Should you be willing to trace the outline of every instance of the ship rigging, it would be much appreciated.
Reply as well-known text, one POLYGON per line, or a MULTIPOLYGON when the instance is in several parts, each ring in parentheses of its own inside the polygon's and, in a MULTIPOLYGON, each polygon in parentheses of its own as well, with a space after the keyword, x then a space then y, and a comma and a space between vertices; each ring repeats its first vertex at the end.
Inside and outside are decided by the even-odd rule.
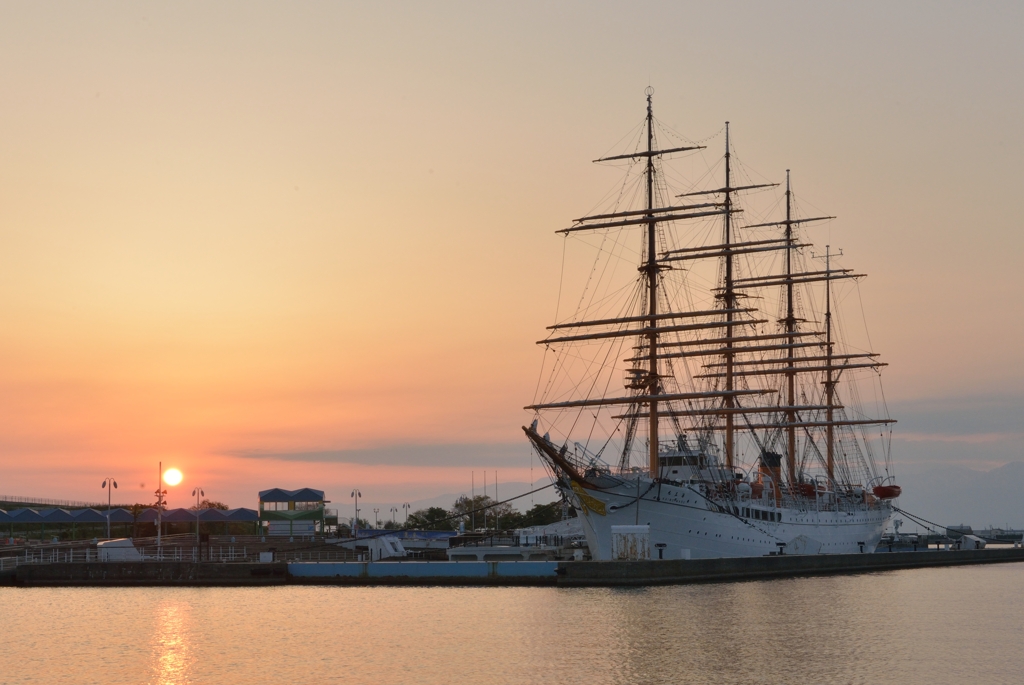
MULTIPOLYGON (((826 551, 851 551, 880 533, 892 511, 888 501, 901 494, 893 479, 887 432, 893 422, 879 401, 874 415, 862 409, 859 385, 877 386, 882 366, 879 355, 836 334, 845 331, 833 312, 837 286, 858 282, 864 275, 835 265, 838 254, 828 245, 816 253, 805 232, 834 216, 800 216, 788 169, 780 203, 760 209, 745 198, 774 192, 780 185, 737 173, 728 121, 724 128, 724 157, 700 176, 707 184, 716 168, 725 176, 714 188, 670 187, 679 178, 664 166, 670 158, 702 159, 706 147, 658 126, 648 88, 646 114, 634 150, 598 158, 596 162, 626 165, 626 179, 614 205, 578 219, 559 232, 590 247, 595 255, 582 298, 571 317, 548 327, 549 335, 538 342, 554 361, 537 400, 525 408, 535 416, 525 433, 567 497, 581 513, 598 559, 608 555, 608 526, 622 519, 613 513, 632 502, 637 523, 647 513, 653 541, 658 535, 696 556, 743 556, 801 537, 800 546, 826 551), (732 530, 728 537, 743 544, 711 544, 694 538, 692 521, 665 506, 684 502, 744 522, 771 521, 758 540, 732 530), (682 143, 659 148, 659 130, 682 143), (635 276, 623 279, 621 265, 632 260, 635 276)), ((728 525, 713 533, 725 536, 728 525)))

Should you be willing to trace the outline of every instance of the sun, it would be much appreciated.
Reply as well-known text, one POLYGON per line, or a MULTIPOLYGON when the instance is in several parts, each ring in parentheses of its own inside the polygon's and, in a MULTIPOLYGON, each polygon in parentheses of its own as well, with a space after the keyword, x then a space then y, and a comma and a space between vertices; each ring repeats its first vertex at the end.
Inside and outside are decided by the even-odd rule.
POLYGON ((182 482, 183 476, 180 470, 176 468, 171 468, 164 471, 163 478, 164 482, 172 486, 176 486, 182 482))

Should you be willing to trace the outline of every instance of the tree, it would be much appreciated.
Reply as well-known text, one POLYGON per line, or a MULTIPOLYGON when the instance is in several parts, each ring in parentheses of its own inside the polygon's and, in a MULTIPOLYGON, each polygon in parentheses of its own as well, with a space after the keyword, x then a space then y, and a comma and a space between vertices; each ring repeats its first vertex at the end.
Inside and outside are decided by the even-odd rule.
POLYGON ((207 499, 203 499, 197 508, 194 504, 189 509, 194 511, 198 508, 203 510, 207 509, 226 510, 230 509, 227 505, 221 502, 207 499))
POLYGON ((503 529, 509 529, 517 527, 517 521, 521 516, 510 503, 497 503, 490 497, 486 495, 478 495, 474 497, 470 497, 463 495, 454 504, 451 511, 452 516, 459 517, 453 523, 455 528, 461 521, 469 531, 475 523, 476 528, 495 528, 499 526, 503 529))
POLYGON ((424 530, 454 530, 455 526, 450 518, 449 512, 440 507, 428 507, 430 508, 418 510, 409 516, 408 527, 410 528, 424 530))
MULTIPOLYGON (((562 501, 556 501, 545 504, 536 504, 524 514, 520 527, 528 527, 546 525, 562 520, 562 501)), ((570 517, 575 516, 575 512, 570 507, 570 517)))
MULTIPOLYGON (((350 537, 352 533, 351 526, 352 519, 340 519, 336 532, 339 537, 350 537)), ((359 530, 364 530, 370 528, 368 521, 364 519, 358 519, 358 526, 359 530)))
POLYGON ((133 517, 132 530, 132 538, 137 537, 138 533, 137 529, 138 525, 138 519, 142 512, 149 508, 149 505, 139 504, 141 503, 136 503, 127 508, 133 517))

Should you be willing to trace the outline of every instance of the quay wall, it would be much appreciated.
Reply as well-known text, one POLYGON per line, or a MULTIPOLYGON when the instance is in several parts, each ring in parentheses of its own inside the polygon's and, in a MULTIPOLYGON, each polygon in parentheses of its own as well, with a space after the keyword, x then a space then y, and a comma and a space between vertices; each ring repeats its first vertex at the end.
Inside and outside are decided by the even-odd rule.
POLYGON ((156 562, 112 562, 81 562, 19 565, 15 570, 13 581, 16 585, 31 586, 134 586, 170 585, 205 586, 279 585, 287 582, 287 563, 199 563, 166 561, 156 562))
POLYGON ((296 584, 377 585, 525 585, 571 587, 594 586, 637 586, 741 581, 815 575, 868 573, 902 569, 1024 561, 1024 548, 945 551, 929 551, 834 555, 792 555, 718 559, 627 561, 483 561, 280 562, 268 563, 228 562, 175 562, 171 561, 40 563, 18 565, 12 572, 6 570, 2 581, 24 586, 250 586, 296 584))
POLYGON ((420 585, 424 584, 465 585, 557 585, 559 561, 406 561, 402 562, 303 562, 289 563, 288 568, 291 582, 317 584, 357 584, 420 585))
POLYGON ((915 568, 1024 561, 1024 549, 1006 549, 900 552, 867 554, 789 555, 756 557, 683 560, 577 562, 561 563, 559 569, 558 586, 630 586, 735 581, 811 575, 848 574, 915 568))

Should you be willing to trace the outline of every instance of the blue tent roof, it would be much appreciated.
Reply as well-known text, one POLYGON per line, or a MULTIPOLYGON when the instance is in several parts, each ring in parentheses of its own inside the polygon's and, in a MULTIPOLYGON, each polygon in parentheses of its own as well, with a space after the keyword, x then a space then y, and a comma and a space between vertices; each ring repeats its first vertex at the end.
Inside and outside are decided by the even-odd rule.
POLYGON ((43 517, 35 510, 27 508, 21 508, 10 511, 9 514, 15 523, 41 523, 45 522, 43 517))
POLYGON ((105 523, 107 519, 104 514, 94 509, 88 508, 84 509, 71 510, 70 512, 76 523, 105 523))
MULTIPOLYGON (((197 511, 193 509, 178 508, 164 511, 161 521, 170 523, 185 522, 195 522, 197 518, 197 511)), ((198 511, 198 517, 201 522, 224 522, 226 518, 223 511, 215 509, 202 509, 198 511)), ((154 521, 155 519, 155 510, 154 512, 154 521)))
MULTIPOLYGON (((200 522, 249 521, 258 521, 258 513, 251 509, 240 508, 231 510, 201 509, 199 515, 200 522)), ((184 522, 196 522, 196 511, 192 509, 178 508, 164 511, 161 518, 163 522, 173 523, 184 522)), ((88 522, 106 522, 106 512, 92 509, 74 511, 76 522, 83 522, 82 516, 88 516, 88 522), (83 512, 93 512, 87 515, 83 512)), ((110 513, 112 523, 131 523, 133 520, 130 512, 125 509, 113 509, 110 513)), ((155 523, 157 518, 157 510, 153 508, 147 508, 138 515, 138 522, 155 523)))
POLYGON ((55 508, 39 509, 38 514, 48 523, 73 523, 75 520, 67 510, 55 508))
POLYGON ((257 511, 245 508, 237 508, 222 512, 225 516, 225 520, 230 521, 242 521, 251 522, 259 520, 259 515, 257 511))
POLYGON ((152 507, 146 509, 139 514, 138 521, 140 522, 155 523, 157 518, 157 509, 152 507))
MULTIPOLYGON (((216 509, 202 509, 199 513, 199 517, 202 522, 221 522, 225 521, 224 511, 216 509)), ((191 511, 193 518, 195 517, 195 512, 191 511)))
POLYGON ((179 522, 195 522, 196 518, 196 513, 187 509, 181 508, 166 510, 162 515, 162 522, 172 523, 179 522))
MULTIPOLYGON (((111 523, 133 523, 134 519, 132 515, 128 510, 121 508, 109 510, 109 515, 111 523)), ((107 517, 108 512, 105 511, 100 513, 107 517)))
POLYGON ((260 502, 279 502, 300 501, 304 502, 313 501, 324 501, 324 491, 307 488, 303 488, 296 490, 286 490, 278 488, 275 488, 258 492, 260 502))
POLYGON ((0 523, 8 523, 13 521, 10 515, 4 510, 0 509, 0 523))

